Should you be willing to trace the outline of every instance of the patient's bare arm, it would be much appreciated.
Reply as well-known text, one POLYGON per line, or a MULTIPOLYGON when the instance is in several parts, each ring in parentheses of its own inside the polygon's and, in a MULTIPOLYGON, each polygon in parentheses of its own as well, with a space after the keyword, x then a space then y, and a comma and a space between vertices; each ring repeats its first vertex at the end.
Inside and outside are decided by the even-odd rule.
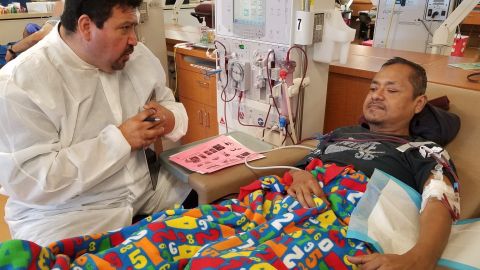
MULTIPOLYGON (((360 266, 362 270, 379 269, 434 269, 441 255, 447 244, 451 229, 452 223, 452 218, 449 211, 440 200, 430 199, 420 217, 420 228, 419 237, 415 246, 410 250, 404 254, 400 255, 388 254, 379 254, 377 253, 369 255, 354 257, 348 257, 349 261, 360 266)), ((450 183, 444 179, 450 186, 450 183)))

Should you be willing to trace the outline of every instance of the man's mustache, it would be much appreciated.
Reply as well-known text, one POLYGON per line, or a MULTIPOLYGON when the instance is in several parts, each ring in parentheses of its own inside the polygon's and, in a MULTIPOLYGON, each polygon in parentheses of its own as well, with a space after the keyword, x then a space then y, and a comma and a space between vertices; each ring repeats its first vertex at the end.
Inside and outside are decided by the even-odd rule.
POLYGON ((376 102, 372 101, 373 102, 369 102, 367 106, 368 107, 374 106, 377 107, 384 109, 385 108, 384 104, 380 102, 376 102))
POLYGON ((134 46, 130 45, 125 49, 124 54, 125 55, 126 55, 130 54, 134 52, 134 46))

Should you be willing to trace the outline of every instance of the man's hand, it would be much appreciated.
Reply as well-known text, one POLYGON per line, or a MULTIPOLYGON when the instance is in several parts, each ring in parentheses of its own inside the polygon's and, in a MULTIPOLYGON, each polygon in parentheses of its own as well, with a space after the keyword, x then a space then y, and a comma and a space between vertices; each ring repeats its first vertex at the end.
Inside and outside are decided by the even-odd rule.
POLYGON ((153 122, 143 121, 148 117, 155 117, 156 111, 154 110, 146 110, 139 113, 131 118, 127 120, 118 127, 127 141, 131 145, 132 151, 147 147, 153 143, 165 133, 165 128, 162 126, 165 125, 165 120, 153 122))
POLYGON ((420 269, 424 270, 434 269, 435 265, 428 265, 428 260, 410 252, 408 252, 402 255, 390 254, 382 254, 376 253, 368 255, 358 256, 357 257, 347 256, 348 261, 359 266, 359 269, 364 270, 373 270, 377 269, 386 270, 403 270, 420 269))
POLYGON ((317 179, 315 179, 311 173, 303 170, 291 170, 290 173, 293 179, 292 185, 287 189, 287 193, 291 196, 297 199, 297 200, 303 207, 307 208, 311 208, 317 206, 313 200, 313 194, 320 198, 326 203, 329 204, 329 203, 319 184, 317 179))
POLYGON ((14 57, 8 49, 5 56, 5 61, 8 62, 12 60, 13 58, 14 60, 14 57))
POLYGON ((165 132, 161 135, 167 134, 171 132, 175 126, 175 118, 172 112, 166 108, 158 104, 158 103, 154 101, 151 101, 144 105, 144 109, 147 110, 153 110, 156 112, 150 117, 154 117, 160 119, 159 127, 163 127, 164 131, 165 132))

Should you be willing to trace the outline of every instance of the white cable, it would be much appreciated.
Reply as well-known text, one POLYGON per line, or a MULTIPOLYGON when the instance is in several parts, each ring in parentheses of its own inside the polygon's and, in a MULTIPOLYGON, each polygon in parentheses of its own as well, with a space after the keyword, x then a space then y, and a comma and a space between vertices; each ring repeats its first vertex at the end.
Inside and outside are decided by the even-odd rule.
POLYGON ((244 162, 245 166, 253 170, 259 170, 280 169, 286 169, 299 170, 303 170, 296 167, 290 166, 263 166, 265 167, 259 166, 254 166, 247 163, 249 162, 248 158, 253 155, 258 154, 262 154, 281 149, 292 148, 297 148, 306 149, 312 151, 316 149, 311 147, 300 145, 293 145, 289 146, 285 146, 265 151, 257 153, 252 153, 245 157, 244 162))

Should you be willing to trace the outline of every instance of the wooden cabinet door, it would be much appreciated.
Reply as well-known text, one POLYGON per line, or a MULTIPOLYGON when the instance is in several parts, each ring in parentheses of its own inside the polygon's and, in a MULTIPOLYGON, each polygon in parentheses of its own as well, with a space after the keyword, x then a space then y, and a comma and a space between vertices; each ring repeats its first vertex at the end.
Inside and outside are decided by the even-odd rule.
POLYGON ((205 105, 204 108, 204 121, 205 133, 205 137, 210 137, 215 136, 219 134, 217 119, 217 114, 216 107, 209 106, 205 105))
POLYGON ((371 80, 364 78, 330 72, 329 75, 326 102, 324 126, 324 133, 327 133, 337 128, 345 126, 357 125, 359 119, 363 112, 363 103, 370 88, 371 80))
POLYGON ((204 105, 195 101, 189 100, 191 99, 181 97, 180 100, 183 104, 187 112, 189 118, 188 123, 188 129, 186 134, 181 140, 182 144, 186 144, 195 141, 205 138, 204 116, 205 112, 204 109, 204 105))

